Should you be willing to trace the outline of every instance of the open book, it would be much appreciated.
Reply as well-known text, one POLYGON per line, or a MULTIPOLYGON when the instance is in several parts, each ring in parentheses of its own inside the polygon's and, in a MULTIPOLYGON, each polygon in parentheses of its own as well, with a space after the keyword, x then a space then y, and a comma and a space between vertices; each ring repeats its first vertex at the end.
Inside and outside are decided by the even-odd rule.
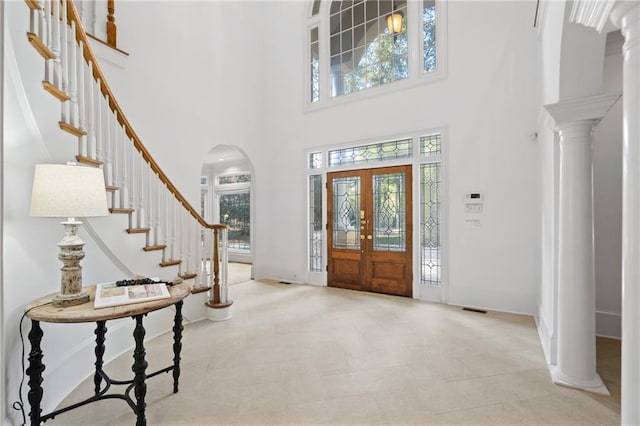
POLYGON ((127 304, 138 303, 167 298, 171 297, 165 283, 148 284, 125 286, 117 286, 116 283, 104 283, 96 285, 94 308, 101 308, 127 304))

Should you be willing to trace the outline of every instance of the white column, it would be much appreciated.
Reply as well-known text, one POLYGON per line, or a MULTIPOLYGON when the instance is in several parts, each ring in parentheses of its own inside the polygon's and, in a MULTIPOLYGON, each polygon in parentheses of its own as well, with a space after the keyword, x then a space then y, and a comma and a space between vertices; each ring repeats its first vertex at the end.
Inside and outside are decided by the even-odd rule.
POLYGON ((596 372, 595 329, 595 293, 593 217, 593 129, 621 95, 607 95, 565 101, 545 106, 555 121, 560 140, 559 210, 558 229, 559 234, 558 263, 557 364, 551 367, 553 382, 601 394, 610 394, 596 372))
POLYGON ((625 425, 640 425, 640 3, 635 2, 617 2, 611 14, 612 22, 620 28, 625 40, 623 47, 623 148, 622 231, 622 340, 621 381, 621 423, 625 425))

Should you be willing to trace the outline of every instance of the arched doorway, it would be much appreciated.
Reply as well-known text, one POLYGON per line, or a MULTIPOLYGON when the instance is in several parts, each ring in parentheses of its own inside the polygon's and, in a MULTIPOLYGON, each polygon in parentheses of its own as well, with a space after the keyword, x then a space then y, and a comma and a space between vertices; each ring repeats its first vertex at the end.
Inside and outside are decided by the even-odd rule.
POLYGON ((229 226, 229 262, 253 263, 254 248, 252 242, 254 217, 253 200, 253 168, 250 161, 243 151, 236 147, 227 145, 217 145, 208 152, 203 161, 201 176, 201 214, 210 223, 222 223, 229 226))

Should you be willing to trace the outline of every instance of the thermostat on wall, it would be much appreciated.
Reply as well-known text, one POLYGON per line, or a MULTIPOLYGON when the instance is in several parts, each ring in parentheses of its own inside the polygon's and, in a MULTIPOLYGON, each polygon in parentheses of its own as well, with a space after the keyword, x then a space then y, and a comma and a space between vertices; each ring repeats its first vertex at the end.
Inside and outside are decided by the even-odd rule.
POLYGON ((481 192, 471 192, 465 194, 465 213, 482 213, 483 196, 481 192))
POLYGON ((466 194, 465 195, 465 202, 468 203, 482 203, 482 193, 478 192, 471 192, 466 194))

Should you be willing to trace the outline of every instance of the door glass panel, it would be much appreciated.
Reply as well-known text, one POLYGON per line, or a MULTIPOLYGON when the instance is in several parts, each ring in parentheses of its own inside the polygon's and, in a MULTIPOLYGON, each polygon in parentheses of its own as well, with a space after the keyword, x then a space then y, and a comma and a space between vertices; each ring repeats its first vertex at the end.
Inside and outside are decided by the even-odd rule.
POLYGON ((441 217, 440 210, 441 178, 441 167, 440 163, 421 164, 421 283, 437 286, 441 284, 441 271, 442 267, 441 256, 441 245, 440 236, 441 232, 440 223, 441 217))
POLYGON ((228 248, 247 252, 251 249, 250 244, 250 195, 249 191, 239 193, 227 194, 221 194, 219 203, 220 217, 220 223, 228 225, 228 248))
POLYGON ((360 241, 359 236, 360 232, 360 177, 354 175, 353 177, 335 178, 332 185, 333 198, 332 202, 333 206, 333 247, 345 249, 360 249, 360 241))
POLYGON ((373 176, 373 244, 374 250, 381 251, 405 251, 406 243, 406 222, 405 199, 405 173, 378 174, 373 176))

